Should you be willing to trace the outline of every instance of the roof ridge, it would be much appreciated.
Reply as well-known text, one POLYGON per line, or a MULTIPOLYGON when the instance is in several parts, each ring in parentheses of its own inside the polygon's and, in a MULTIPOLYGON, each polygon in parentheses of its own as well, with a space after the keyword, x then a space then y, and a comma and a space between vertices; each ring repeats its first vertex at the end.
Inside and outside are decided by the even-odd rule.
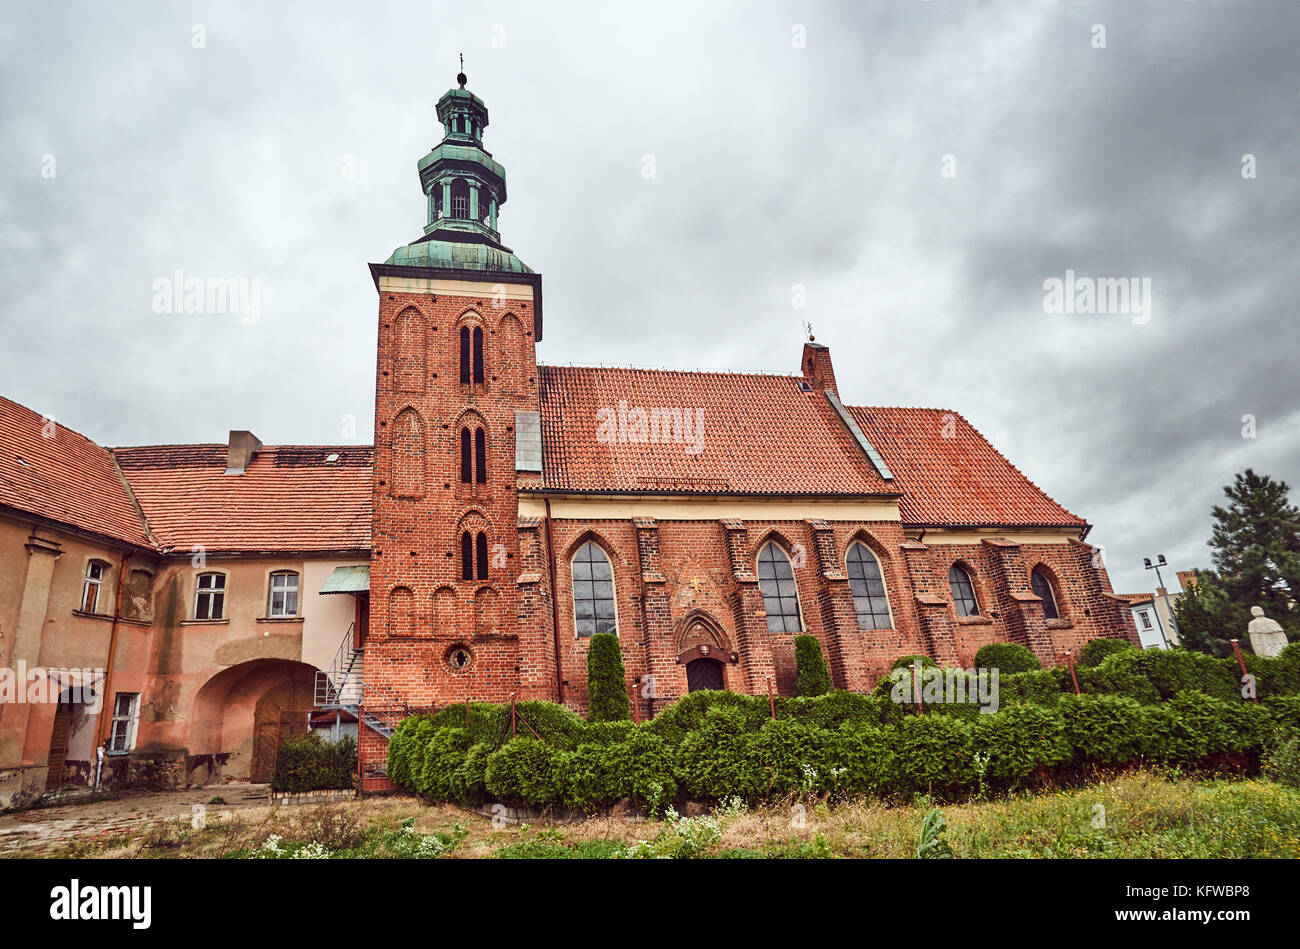
POLYGON ((802 373, 796 372, 761 371, 718 369, 687 369, 664 367, 625 365, 588 365, 543 363, 539 362, 537 367, 551 369, 574 369, 607 370, 644 372, 683 375, 716 375, 764 378, 799 379, 804 377, 802 373))

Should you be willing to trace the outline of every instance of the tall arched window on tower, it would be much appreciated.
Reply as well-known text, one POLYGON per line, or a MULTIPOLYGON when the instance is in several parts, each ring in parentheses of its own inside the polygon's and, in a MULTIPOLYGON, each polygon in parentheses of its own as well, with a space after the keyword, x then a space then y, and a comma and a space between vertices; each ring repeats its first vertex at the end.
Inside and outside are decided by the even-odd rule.
POLYGON ((460 481, 467 484, 472 482, 472 467, 471 436, 469 427, 462 427, 460 431, 460 481))
POLYGON ((486 535, 483 531, 476 534, 466 530, 461 537, 462 580, 488 580, 488 544, 486 535))
POLYGON ((472 331, 473 345, 473 381, 475 385, 484 383, 484 341, 482 328, 475 326, 472 331))
POLYGON ((955 609, 959 616, 974 616, 979 615, 979 608, 970 574, 963 566, 955 564, 950 567, 949 574, 950 589, 955 609))
POLYGON ((1034 568, 1031 574, 1031 586, 1033 593, 1042 599, 1043 612, 1046 619, 1058 619, 1060 614, 1053 585, 1043 566, 1039 566, 1034 568))
POLYGON ((462 326, 459 331, 459 380, 462 385, 470 385, 471 377, 471 356, 470 331, 467 326, 462 326))
POLYGON ((475 452, 475 482, 481 484, 485 484, 487 471, 486 458, 486 449, 485 430, 480 427, 475 430, 474 438, 475 452))
POLYGON ((796 584, 789 559, 782 549, 770 541, 761 549, 758 561, 758 575, 760 590, 763 596, 768 629, 774 632, 798 632, 802 629, 796 584))
POLYGON ((877 559, 871 551, 861 542, 855 542, 849 548, 847 556, 847 571, 856 612, 859 629, 892 629, 888 603, 883 579, 877 559))
POLYGON ((452 218, 469 218, 469 185, 464 179, 458 178, 451 185, 452 218))
POLYGON ((596 543, 589 541, 582 546, 575 555, 572 562, 572 577, 576 636, 584 638, 599 633, 617 633, 612 567, 607 555, 596 543))

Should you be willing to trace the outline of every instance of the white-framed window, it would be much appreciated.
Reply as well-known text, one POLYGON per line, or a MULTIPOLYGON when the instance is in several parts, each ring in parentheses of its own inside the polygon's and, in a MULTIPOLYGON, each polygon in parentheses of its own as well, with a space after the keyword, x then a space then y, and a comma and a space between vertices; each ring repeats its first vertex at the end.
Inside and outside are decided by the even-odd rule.
POLYGON ((112 726, 109 745, 109 753, 127 753, 135 748, 139 714, 139 693, 117 693, 114 704, 112 726))
POLYGON ((273 618, 295 617, 298 613, 299 574, 291 571, 280 571, 271 574, 269 589, 268 616, 273 618))
POLYGON ((194 616, 195 620, 218 620, 224 617, 224 597, 226 578, 222 573, 211 572, 200 574, 197 579, 195 611, 194 616))
POLYGON ((576 635, 584 639, 597 633, 611 633, 617 635, 615 598, 611 563, 605 552, 594 542, 588 541, 576 553, 572 562, 572 578, 576 635))
POLYGON ((1153 628, 1153 626, 1149 612, 1145 610, 1141 610, 1138 614, 1144 630, 1149 630, 1153 628))
POLYGON ((871 551, 862 542, 854 542, 849 548, 846 559, 850 587, 854 600, 859 629, 892 629, 888 603, 882 574, 877 560, 871 551))
POLYGON ((102 561, 92 560, 88 563, 83 588, 83 594, 81 604, 81 612, 92 613, 97 612, 102 587, 109 565, 102 561))
POLYGON ((802 630, 797 590, 791 563, 785 552, 773 542, 768 542, 761 550, 758 558, 757 573, 760 588, 763 598, 768 630, 772 632, 798 632, 802 630))

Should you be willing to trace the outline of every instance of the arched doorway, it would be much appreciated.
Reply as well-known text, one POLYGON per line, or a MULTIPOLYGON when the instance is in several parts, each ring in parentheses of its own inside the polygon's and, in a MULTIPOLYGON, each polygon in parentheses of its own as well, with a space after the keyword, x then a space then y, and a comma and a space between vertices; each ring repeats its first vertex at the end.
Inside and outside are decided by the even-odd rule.
POLYGON ((242 663, 219 672, 206 682, 196 696, 189 740, 189 754, 192 760, 205 762, 203 783, 234 779, 261 782, 268 780, 273 769, 278 739, 306 731, 308 714, 313 704, 315 667, 297 661, 262 659, 242 663))
POLYGON ((689 692, 705 690, 721 690, 725 689, 723 666, 718 660, 710 658, 698 658, 686 663, 686 669, 689 692))
POLYGON ((685 667, 688 692, 727 689, 725 664, 737 664, 739 656, 731 649, 727 635, 713 618, 701 612, 697 612, 686 617, 679 626, 677 663, 685 667))

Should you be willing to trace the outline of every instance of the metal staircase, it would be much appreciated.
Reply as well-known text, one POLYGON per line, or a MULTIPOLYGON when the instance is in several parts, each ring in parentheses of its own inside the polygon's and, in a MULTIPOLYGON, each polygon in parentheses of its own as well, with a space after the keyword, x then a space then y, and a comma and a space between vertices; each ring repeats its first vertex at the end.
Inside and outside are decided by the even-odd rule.
POLYGON ((315 706, 320 709, 340 709, 348 711, 360 722, 386 738, 390 738, 400 722, 411 713, 406 705, 392 697, 382 695, 378 690, 364 683, 364 650, 353 648, 355 624, 350 624, 329 669, 315 673, 315 706))

